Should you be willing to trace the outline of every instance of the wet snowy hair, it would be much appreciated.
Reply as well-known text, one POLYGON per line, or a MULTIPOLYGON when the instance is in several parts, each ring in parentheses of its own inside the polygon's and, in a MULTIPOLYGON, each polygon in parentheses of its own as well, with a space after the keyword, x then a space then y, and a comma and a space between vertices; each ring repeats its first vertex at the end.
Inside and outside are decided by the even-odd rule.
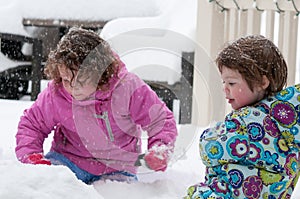
POLYGON ((218 54, 216 61, 219 70, 221 73, 224 66, 231 69, 236 70, 240 73, 247 83, 250 89, 253 91, 254 86, 258 86, 263 84, 263 76, 265 75, 270 82, 269 86, 266 90, 265 96, 269 96, 273 95, 283 89, 286 84, 287 78, 287 66, 282 54, 279 50, 274 44, 274 43, 263 36, 259 35, 252 35, 237 39, 231 43, 228 43, 226 47, 218 54))
POLYGON ((100 87, 108 83, 110 78, 115 72, 117 67, 118 61, 114 56, 112 51, 108 43, 101 38, 98 34, 93 31, 75 27, 70 29, 68 33, 64 35, 57 45, 56 49, 49 53, 45 69, 44 71, 48 78, 53 79, 58 83, 62 81, 58 71, 58 67, 63 65, 72 71, 74 79, 74 72, 78 72, 78 76, 77 79, 86 79, 88 78, 94 82, 100 87))

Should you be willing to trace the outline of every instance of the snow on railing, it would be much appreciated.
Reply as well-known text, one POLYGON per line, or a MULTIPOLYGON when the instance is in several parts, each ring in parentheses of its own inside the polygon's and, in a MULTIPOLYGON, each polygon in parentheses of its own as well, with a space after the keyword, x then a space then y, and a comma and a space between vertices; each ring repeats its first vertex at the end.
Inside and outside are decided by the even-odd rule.
MULTIPOLYGON (((219 50, 221 50, 225 43, 236 39, 242 36, 252 34, 261 34, 272 40, 279 48, 283 54, 288 64, 288 79, 287 84, 292 85, 299 80, 299 68, 297 71, 297 52, 298 30, 298 16, 300 13, 300 0, 198 0, 197 42, 207 51, 209 57, 214 60, 219 50)), ((221 109, 219 103, 202 109, 204 117, 199 120, 209 122, 213 120, 218 119, 228 111, 225 99, 221 109)), ((208 67, 207 71, 208 77, 208 84, 211 89, 221 82, 216 80, 216 70, 208 67)), ((211 103, 212 98, 216 98, 221 99, 224 95, 208 91, 206 99, 201 99, 203 103, 211 103)), ((199 84, 195 84, 194 93, 204 98, 203 89, 199 84)), ((201 66, 201 56, 196 49, 195 58, 195 66, 201 66)))

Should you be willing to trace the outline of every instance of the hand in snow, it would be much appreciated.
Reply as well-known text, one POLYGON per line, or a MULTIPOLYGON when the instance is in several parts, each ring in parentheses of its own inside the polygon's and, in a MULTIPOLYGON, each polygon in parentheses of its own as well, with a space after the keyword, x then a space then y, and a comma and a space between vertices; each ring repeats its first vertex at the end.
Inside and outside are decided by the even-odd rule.
POLYGON ((40 153, 35 153, 28 155, 26 159, 26 163, 34 164, 38 164, 51 165, 51 163, 48 159, 44 158, 44 156, 40 153))
POLYGON ((146 163, 149 168, 155 171, 164 171, 166 170, 169 158, 169 147, 166 146, 166 145, 163 145, 159 146, 155 146, 151 148, 151 149, 147 151, 144 157, 144 159, 146 163))

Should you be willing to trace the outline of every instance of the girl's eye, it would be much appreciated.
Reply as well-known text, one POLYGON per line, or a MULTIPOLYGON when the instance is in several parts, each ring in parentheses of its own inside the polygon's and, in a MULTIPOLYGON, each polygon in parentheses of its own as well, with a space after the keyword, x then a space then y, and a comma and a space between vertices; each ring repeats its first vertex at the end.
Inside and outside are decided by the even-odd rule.
POLYGON ((226 85, 232 86, 236 84, 235 82, 228 82, 222 81, 223 84, 228 84, 226 85))
POLYGON ((63 82, 66 83, 70 83, 70 81, 66 79, 63 79, 63 82))
POLYGON ((73 83, 69 80, 68 79, 64 79, 62 80, 65 85, 69 85, 69 86, 73 87, 73 83))

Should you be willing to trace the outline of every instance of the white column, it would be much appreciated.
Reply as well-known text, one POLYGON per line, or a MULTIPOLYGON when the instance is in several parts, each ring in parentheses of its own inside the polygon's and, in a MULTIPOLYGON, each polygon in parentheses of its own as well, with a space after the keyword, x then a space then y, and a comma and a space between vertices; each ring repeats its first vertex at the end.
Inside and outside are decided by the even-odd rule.
POLYGON ((197 34, 196 38, 198 46, 195 52, 194 82, 193 95, 193 104, 192 123, 200 126, 206 125, 215 120, 220 120, 224 118, 225 112, 225 101, 220 77, 217 69, 214 63, 217 53, 224 45, 224 26, 225 12, 221 12, 219 7, 214 3, 210 3, 206 0, 198 0, 197 34))

